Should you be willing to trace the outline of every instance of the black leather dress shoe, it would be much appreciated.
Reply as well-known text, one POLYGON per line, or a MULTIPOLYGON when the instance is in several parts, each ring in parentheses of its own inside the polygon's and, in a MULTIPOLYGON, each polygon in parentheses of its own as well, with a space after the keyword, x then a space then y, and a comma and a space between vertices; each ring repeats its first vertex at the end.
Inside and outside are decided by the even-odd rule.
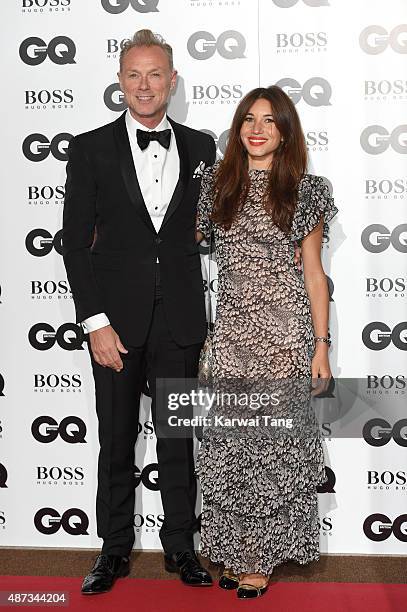
POLYGON ((178 552, 171 555, 165 554, 164 557, 166 571, 173 573, 178 573, 183 583, 189 586, 210 586, 213 584, 211 576, 207 570, 199 563, 194 551, 186 550, 188 551, 178 552))
POLYGON ((129 558, 116 555, 106 555, 102 554, 97 557, 94 565, 91 571, 84 579, 81 590, 82 594, 88 595, 104 593, 110 590, 117 578, 129 575, 129 558))

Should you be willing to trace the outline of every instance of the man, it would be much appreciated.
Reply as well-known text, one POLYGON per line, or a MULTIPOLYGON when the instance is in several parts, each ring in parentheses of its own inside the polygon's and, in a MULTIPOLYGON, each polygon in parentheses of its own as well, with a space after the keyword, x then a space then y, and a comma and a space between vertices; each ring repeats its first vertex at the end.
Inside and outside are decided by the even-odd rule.
MULTIPOLYGON (((70 141, 63 228, 64 260, 75 303, 77 318, 89 335, 89 346, 95 384, 100 446, 96 508, 98 535, 103 538, 103 547, 92 570, 83 581, 82 594, 107 592, 118 577, 129 574, 129 557, 134 541, 134 445, 137 437, 139 399, 146 379, 152 396, 152 417, 155 425, 167 418, 166 406, 156 398, 156 378, 196 377, 199 354, 206 331, 204 297, 199 254, 195 239, 195 216, 200 184, 196 168, 211 165, 215 159, 215 144, 209 136, 176 123, 166 116, 168 98, 176 83, 176 72, 173 68, 171 47, 149 30, 140 30, 122 49, 118 76, 128 109, 119 119, 98 129, 77 136, 70 141)), ((194 512, 196 493, 192 438, 157 437, 157 450, 161 496, 165 518, 160 533, 167 571, 179 572, 184 583, 191 585, 210 585, 213 580, 195 557, 193 542, 196 520, 194 512)))

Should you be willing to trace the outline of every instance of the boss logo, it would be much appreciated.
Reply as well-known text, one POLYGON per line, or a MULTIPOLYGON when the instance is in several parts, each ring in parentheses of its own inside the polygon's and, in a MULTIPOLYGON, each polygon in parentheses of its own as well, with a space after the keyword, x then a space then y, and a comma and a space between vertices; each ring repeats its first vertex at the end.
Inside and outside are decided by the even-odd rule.
POLYGON ((52 535, 58 532, 61 527, 68 534, 73 536, 82 535, 88 535, 89 520, 85 512, 77 508, 71 508, 67 510, 61 515, 54 509, 49 507, 38 510, 34 517, 34 525, 39 532, 45 535, 52 535))
POLYGON ((328 150, 328 146, 329 142, 328 135, 327 131, 320 130, 322 131, 309 131, 305 133, 305 137, 306 145, 308 149, 317 150, 328 150))
POLYGON ((393 81, 385 80, 386 79, 378 81, 366 80, 364 84, 364 92, 365 96, 372 96, 376 95, 385 96, 391 95, 398 96, 405 94, 407 94, 407 81, 405 80, 397 79, 393 81))
POLYGON ((73 323, 66 323, 62 325, 56 330, 48 323, 41 322, 33 325, 29 331, 28 338, 31 346, 37 350, 44 351, 52 348, 56 343, 61 348, 68 351, 79 350, 84 350, 82 345, 85 340, 84 333, 81 327, 73 323))
POLYGON ((103 96, 106 107, 113 111, 118 112, 122 112, 128 107, 125 101, 123 92, 121 91, 119 83, 113 83, 107 87, 105 91, 103 96))
POLYGON ((330 438, 332 435, 332 427, 331 423, 327 422, 322 422, 320 427, 321 435, 325 438, 330 438))
POLYGON ((145 439, 149 438, 151 439, 155 434, 153 423, 152 421, 146 421, 143 423, 139 422, 138 425, 138 435, 143 435, 145 439))
POLYGON ((56 186, 31 186, 33 185, 27 187, 27 196, 29 201, 36 201, 40 200, 45 203, 49 203, 49 201, 53 199, 61 201, 64 199, 65 194, 65 190, 64 186, 60 185, 56 186))
POLYGON ((221 133, 219 137, 212 131, 207 129, 203 129, 199 131, 201 131, 204 133, 209 134, 214 140, 217 146, 218 153, 222 155, 224 155, 226 148, 229 134, 229 130, 225 130, 225 131, 221 133))
POLYGON ((82 467, 64 467, 54 466, 50 467, 44 466, 37 466, 36 470, 37 474, 36 478, 38 481, 42 481, 51 480, 55 482, 59 481, 68 482, 76 481, 80 481, 80 482, 84 480, 84 472, 82 467))
POLYGON ((119 14, 125 11, 130 6, 136 11, 140 13, 158 12, 158 7, 159 0, 101 0, 101 4, 105 11, 111 14, 119 14))
POLYGON ((34 376, 34 390, 49 390, 54 391, 58 389, 63 390, 69 390, 71 389, 80 390, 82 385, 81 374, 50 374, 46 375, 41 373, 36 373, 34 376))
POLYGON ((362 333, 362 340, 364 344, 368 349, 376 351, 386 349, 391 343, 400 350, 407 350, 407 339, 406 335, 407 329, 407 320, 398 324, 391 330, 388 325, 382 322, 372 322, 365 326, 362 333))
POLYGON ((367 538, 373 541, 378 542, 384 541, 389 538, 393 534, 400 542, 407 542, 407 534, 405 530, 407 523, 407 514, 403 514, 399 516, 392 522, 387 515, 379 513, 375 513, 366 518, 363 524, 363 530, 367 538))
POLYGON ((141 483, 148 489, 154 491, 159 491, 158 463, 153 463, 144 467, 141 472, 136 465, 134 470, 135 486, 136 487, 141 483))
POLYGON ((407 447, 407 419, 401 419, 392 426, 387 420, 380 418, 375 418, 366 422, 363 428, 363 437, 368 444, 375 447, 385 446, 393 437, 394 442, 400 446, 407 447))
POLYGON ((284 89, 288 96, 290 97, 294 104, 296 104, 302 99, 309 105, 314 107, 329 106, 332 93, 332 89, 330 83, 325 79, 321 77, 313 77, 309 79, 301 86, 299 82, 292 78, 284 78, 279 80, 276 85, 284 89))
POLYGON ((199 103, 215 103, 216 101, 225 102, 235 101, 243 97, 242 87, 240 84, 232 85, 223 84, 218 86, 213 84, 208 86, 200 85, 194 85, 192 88, 192 98, 194 104, 199 103))
POLYGON ((22 9, 29 8, 38 8, 42 9, 48 7, 52 10, 53 8, 58 9, 58 7, 69 7, 71 0, 22 0, 22 9))
POLYGON ((54 237, 46 230, 41 228, 37 228, 28 232, 25 242, 26 250, 32 255, 38 257, 42 257, 47 255, 51 252, 53 248, 62 256, 62 229, 57 232, 54 237))
POLYGON ((284 33, 280 33, 276 34, 276 46, 280 53, 283 50, 297 50, 302 47, 307 50, 318 48, 318 50, 325 49, 328 43, 326 32, 311 32, 303 33, 297 32, 292 34, 284 33))
POLYGON ((405 471, 401 470, 394 472, 387 470, 380 473, 378 471, 370 470, 367 473, 367 485, 383 485, 387 486, 394 485, 401 486, 406 485, 407 481, 407 476, 405 471))
POLYGON ((361 241, 364 248, 371 253, 380 253, 386 250, 389 246, 391 244, 395 250, 401 253, 407 253, 407 223, 396 226, 391 232, 386 226, 379 224, 373 224, 366 227, 361 234, 361 241))
POLYGON ((320 533, 325 536, 328 535, 332 535, 332 531, 333 527, 332 522, 332 518, 330 517, 325 516, 322 520, 319 520, 320 533))
POLYGON ((50 280, 44 281, 36 280, 31 282, 31 294, 33 299, 38 297, 45 298, 52 298, 53 296, 64 297, 70 297, 71 291, 67 281, 65 280, 58 281, 58 282, 50 280))
POLYGON ((31 134, 24 139, 22 147, 23 154, 29 161, 36 162, 40 162, 45 160, 51 152, 52 156, 59 161, 68 161, 68 156, 67 151, 69 142, 73 135, 66 133, 61 133, 53 137, 51 141, 44 135, 36 133, 37 134, 31 134))
POLYGON ((383 197, 384 199, 388 196, 393 196, 396 200, 398 195, 403 197, 407 194, 407 179, 397 179, 393 180, 385 179, 380 180, 370 179, 366 179, 365 184, 365 196, 371 196, 371 200, 376 196, 379 198, 383 197))
POLYGON ((398 53, 405 54, 407 53, 407 24, 400 24, 392 29, 390 32, 380 25, 372 25, 367 27, 360 33, 359 42, 361 48, 366 54, 376 55, 385 51, 389 46, 394 51, 398 53))
POLYGON ((374 375, 367 375, 367 390, 381 390, 388 391, 394 388, 396 390, 402 390, 406 389, 407 385, 407 380, 406 376, 402 375, 391 376, 390 374, 380 376, 374 375))
POLYGON ((236 59, 245 58, 244 54, 246 47, 246 40, 240 32, 232 30, 228 30, 219 35, 218 38, 206 31, 200 31, 196 32, 189 37, 187 44, 188 53, 195 59, 200 60, 205 60, 211 58, 217 51, 222 58, 227 59, 236 59))
POLYGON ((0 488, 8 488, 6 483, 7 483, 8 474, 7 471, 6 467, 2 464, 0 462, 0 488))
POLYGON ((360 143, 363 150, 367 153, 373 155, 377 155, 385 152, 390 147, 396 152, 402 154, 407 154, 407 123, 394 128, 390 134, 387 129, 379 125, 371 125, 366 127, 361 134, 360 139, 360 143))
POLYGON ((68 416, 62 419, 59 425, 55 419, 49 416, 38 416, 33 422, 31 428, 32 435, 38 442, 45 443, 50 443, 56 440, 58 435, 66 442, 71 444, 86 443, 85 437, 87 431, 85 423, 79 417, 73 416, 68 416))
POLYGON ((67 89, 63 90, 57 89, 51 91, 46 89, 37 91, 33 90, 25 90, 25 106, 41 105, 45 106, 49 104, 59 105, 64 104, 70 104, 74 101, 72 89, 67 89))
POLYGON ((336 478, 335 474, 331 468, 327 466, 325 466, 325 472, 327 476, 328 480, 323 484, 318 486, 317 488, 317 492, 322 494, 325 493, 334 493, 335 491, 334 487, 336 483, 336 478))
MULTIPOLYGON (((315 7, 330 6, 329 0, 301 0, 304 4, 310 7, 315 7)), ((281 8, 290 8, 297 4, 300 0, 273 0, 273 3, 277 6, 281 8)))
POLYGON ((150 529, 160 528, 164 521, 164 514, 157 515, 151 514, 144 515, 140 514, 135 514, 133 523, 138 532, 141 528, 150 529))
POLYGON ((123 40, 119 41, 116 39, 107 39, 107 53, 110 58, 110 54, 112 54, 112 57, 116 57, 116 55, 123 47, 123 45, 130 39, 121 39, 123 40))
MULTIPOLYGON (((211 276, 211 280, 209 285, 210 291, 216 295, 218 291, 218 278, 212 278, 212 274, 211 276)), ((203 279, 204 290, 205 294, 208 290, 208 283, 207 279, 203 279)))
POLYGON ((387 297, 391 292, 394 292, 394 295, 404 295, 406 288, 406 279, 402 277, 397 278, 393 279, 388 277, 377 279, 379 278, 369 277, 366 280, 366 293, 376 295, 387 297))
POLYGON ((76 47, 74 41, 65 36, 57 36, 51 40, 48 44, 42 39, 38 37, 30 37, 26 39, 20 44, 19 53, 21 60, 26 64, 33 66, 39 65, 48 57, 54 63, 58 65, 75 64, 76 47))
POLYGON ((6 520, 5 516, 4 511, 0 511, 0 527, 3 529, 5 529, 6 520))

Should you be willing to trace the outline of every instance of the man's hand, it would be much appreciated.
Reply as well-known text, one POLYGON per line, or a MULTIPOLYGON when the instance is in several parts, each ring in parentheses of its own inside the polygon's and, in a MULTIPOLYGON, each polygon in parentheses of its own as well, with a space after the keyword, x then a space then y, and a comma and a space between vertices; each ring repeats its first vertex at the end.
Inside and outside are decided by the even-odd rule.
POLYGON ((95 360, 98 364, 104 367, 110 367, 119 373, 123 368, 123 363, 119 353, 128 353, 128 351, 123 345, 119 337, 112 327, 109 325, 89 333, 92 354, 95 360))
POLYGON ((301 248, 296 242, 295 246, 294 259, 294 263, 299 271, 300 270, 302 269, 302 263, 301 248))

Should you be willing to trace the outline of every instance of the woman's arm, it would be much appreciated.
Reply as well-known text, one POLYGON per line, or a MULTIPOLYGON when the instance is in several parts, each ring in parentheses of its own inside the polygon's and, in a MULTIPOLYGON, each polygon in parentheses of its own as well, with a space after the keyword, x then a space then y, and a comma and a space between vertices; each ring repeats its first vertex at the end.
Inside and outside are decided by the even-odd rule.
MULTIPOLYGON (((328 335, 329 307, 329 296, 327 279, 322 266, 321 257, 321 249, 323 233, 323 218, 320 222, 302 241, 302 253, 305 287, 309 297, 311 306, 311 313, 314 331, 314 336, 325 337, 328 335)), ((329 364, 328 353, 329 347, 327 343, 319 341, 315 343, 315 351, 311 367, 314 386, 318 386, 317 392, 319 393, 327 389, 329 380, 332 376, 329 364), (315 381, 320 377, 320 384, 315 381)))
POLYGON ((196 230, 196 241, 198 244, 203 240, 204 236, 202 232, 198 230, 197 232, 196 230))

